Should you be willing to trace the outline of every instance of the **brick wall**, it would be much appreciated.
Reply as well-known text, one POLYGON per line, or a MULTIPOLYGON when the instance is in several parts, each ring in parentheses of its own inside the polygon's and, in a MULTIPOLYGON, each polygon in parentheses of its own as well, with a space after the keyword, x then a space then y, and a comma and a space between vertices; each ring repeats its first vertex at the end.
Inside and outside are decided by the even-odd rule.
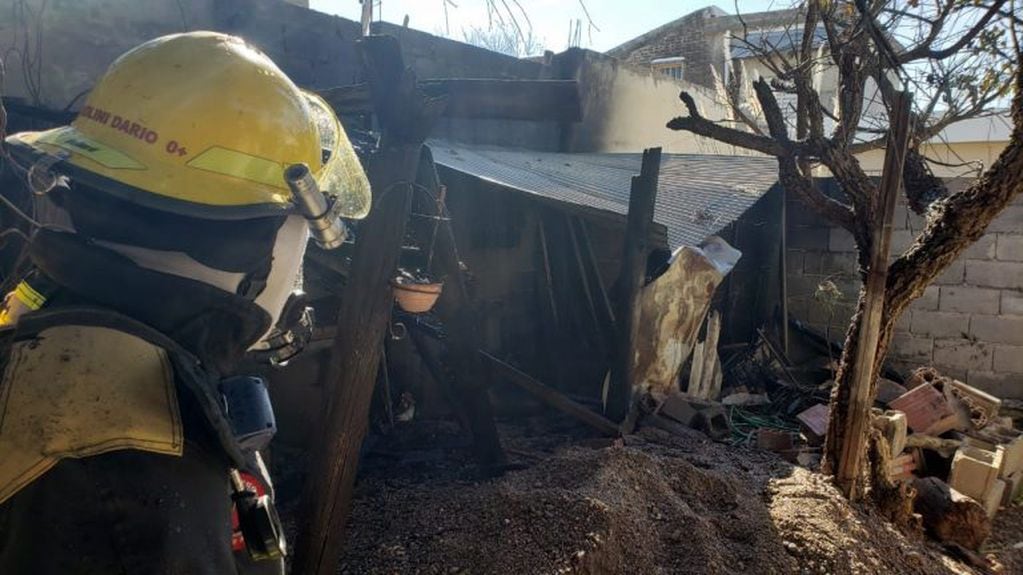
POLYGON ((611 56, 633 65, 649 66, 653 59, 680 56, 685 58, 684 79, 707 88, 716 89, 713 69, 717 69, 719 79, 724 73, 726 36, 730 33, 739 37, 746 31, 793 25, 803 21, 798 10, 779 10, 756 13, 743 13, 741 18, 727 13, 715 7, 709 7, 698 10, 631 40, 607 52, 611 56))
MULTIPOLYGON (((889 361, 904 372, 921 365, 933 365, 945 373, 1003 397, 1023 398, 1023 200, 1018 200, 991 224, 986 234, 943 273, 909 309, 898 322, 889 361)), ((858 296, 860 286, 852 237, 842 229, 829 226, 791 196, 787 205, 788 232, 787 269, 790 314, 823 332, 829 326, 832 340, 842 341, 858 296), (831 279, 844 295, 835 307, 824 305, 814 296, 820 283, 831 279)), ((901 204, 897 207, 893 237, 893 254, 898 254, 908 247, 923 227, 923 219, 901 204)))
MULTIPOLYGON (((684 78, 696 84, 707 87, 714 87, 712 69, 715 65, 711 44, 716 36, 706 34, 707 20, 714 17, 714 12, 708 8, 691 13, 669 25, 655 30, 607 53, 627 63, 640 66, 648 66, 653 59, 667 57, 685 57, 684 78)), ((716 34, 723 39, 723 34, 716 34)))

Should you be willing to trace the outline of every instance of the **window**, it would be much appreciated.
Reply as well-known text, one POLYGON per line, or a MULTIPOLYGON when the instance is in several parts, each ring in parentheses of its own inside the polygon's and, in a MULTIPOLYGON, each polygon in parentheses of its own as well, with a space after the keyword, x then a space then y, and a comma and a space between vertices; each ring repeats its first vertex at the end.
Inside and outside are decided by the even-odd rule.
POLYGON ((670 57, 668 58, 659 58, 651 61, 651 67, 654 71, 670 77, 676 80, 683 80, 684 76, 684 57, 670 57))

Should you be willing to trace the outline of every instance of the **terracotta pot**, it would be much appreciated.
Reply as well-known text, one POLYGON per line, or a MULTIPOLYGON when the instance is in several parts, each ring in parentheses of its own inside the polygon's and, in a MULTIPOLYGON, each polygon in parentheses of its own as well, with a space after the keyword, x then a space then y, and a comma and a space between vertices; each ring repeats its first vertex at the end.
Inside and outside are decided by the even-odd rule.
POLYGON ((416 284, 412 283, 401 283, 392 280, 392 285, 397 303, 402 310, 411 313, 421 313, 429 311, 434 306, 442 291, 443 283, 416 284))

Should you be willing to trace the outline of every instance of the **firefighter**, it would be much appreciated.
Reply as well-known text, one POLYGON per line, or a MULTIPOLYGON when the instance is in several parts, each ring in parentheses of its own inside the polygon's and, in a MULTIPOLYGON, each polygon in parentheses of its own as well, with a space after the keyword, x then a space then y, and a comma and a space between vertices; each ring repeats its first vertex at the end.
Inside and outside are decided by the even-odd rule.
POLYGON ((210 31, 160 37, 128 51, 109 67, 70 126, 9 136, 5 144, 48 209, 38 210, 28 250, 33 272, 8 296, 0 336, 0 574, 222 574, 236 571, 232 547, 232 506, 236 507, 249 552, 280 570, 282 543, 272 507, 252 489, 242 472, 253 472, 253 455, 274 423, 260 381, 234 372, 241 357, 288 330, 283 318, 303 315, 285 312, 298 284, 308 234, 338 243, 339 217, 363 218, 369 208, 369 185, 339 121, 322 100, 297 88, 263 53, 238 38, 210 31), (305 177, 304 186, 288 185, 286 173, 305 177))

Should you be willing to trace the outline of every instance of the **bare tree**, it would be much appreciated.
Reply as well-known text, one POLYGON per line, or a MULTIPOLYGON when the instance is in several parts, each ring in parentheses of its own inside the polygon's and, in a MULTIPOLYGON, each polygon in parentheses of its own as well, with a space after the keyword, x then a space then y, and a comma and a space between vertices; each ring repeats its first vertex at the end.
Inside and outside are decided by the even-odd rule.
MULTIPOLYGON (((534 37, 532 23, 528 12, 518 0, 482 0, 487 12, 487 24, 486 28, 475 26, 462 32, 466 42, 495 51, 520 57, 538 54, 543 48, 540 41, 534 37)), ((592 37, 592 31, 600 31, 591 16, 585 0, 577 0, 587 25, 587 33, 592 37)), ((458 4, 453 0, 441 0, 445 18, 445 35, 450 36, 449 8, 458 8, 458 4)), ((582 18, 577 22, 581 30, 582 18)))
POLYGON ((520 37, 519 30, 506 25, 498 25, 487 27, 473 26, 463 31, 464 41, 469 44, 496 52, 516 57, 523 57, 541 54, 545 47, 533 34, 532 29, 527 29, 520 37))
MULTIPOLYGON (((988 225, 1023 189, 1023 72, 1018 36, 1021 23, 1015 0, 867 0, 846 1, 805 0, 789 32, 797 40, 785 47, 746 40, 745 45, 775 77, 744 80, 741 66, 725 81, 727 98, 735 113, 732 123, 717 122, 703 117, 689 93, 679 95, 688 114, 669 121, 668 126, 778 158, 780 182, 821 216, 850 232, 856 241, 861 278, 869 273, 872 233, 879 225, 879 189, 861 166, 855 154, 885 147, 888 118, 892 117, 896 91, 909 90, 914 96, 909 149, 904 170, 905 191, 911 208, 926 217, 926 225, 912 246, 889 264, 881 329, 868 399, 876 397, 876 379, 899 316, 947 266, 984 233, 988 225), (1011 110, 1013 125, 1010 143, 992 165, 967 188, 953 194, 932 173, 920 146, 957 121, 990 113, 1000 104, 1005 105, 1014 89, 1011 110), (836 109, 822 102, 813 75, 823 67, 837 68, 839 83, 836 109), (840 186, 840 197, 826 195, 815 177, 821 167, 830 172, 840 186), (778 102, 795 100, 791 115, 778 102), (744 99, 744 86, 750 86, 752 101, 744 99), (822 30, 825 44, 817 49, 822 30)), ((862 293, 847 336, 831 400, 831 415, 824 459, 824 470, 834 470, 850 414, 851 365, 863 319, 864 301, 862 293)), ((898 494, 876 474, 872 474, 874 497, 894 515, 905 508, 898 494)), ((850 497, 862 492, 863 483, 855 482, 845 490, 850 497)), ((873 444, 869 452, 876 472, 878 447, 873 444)))

